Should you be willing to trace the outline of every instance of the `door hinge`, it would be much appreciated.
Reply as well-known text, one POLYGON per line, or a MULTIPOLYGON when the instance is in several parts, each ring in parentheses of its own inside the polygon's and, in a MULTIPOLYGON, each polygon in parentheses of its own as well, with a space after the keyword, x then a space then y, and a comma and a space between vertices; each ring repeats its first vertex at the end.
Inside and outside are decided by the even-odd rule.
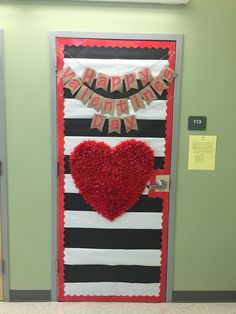
POLYGON ((57 162, 57 178, 59 175, 59 162, 57 162))
POLYGON ((5 272, 5 261, 3 260, 1 260, 0 265, 0 271, 3 275, 5 272))
POLYGON ((55 67, 55 72, 57 72, 57 59, 55 57, 54 69, 55 67))
POLYGON ((60 261, 56 260, 56 273, 59 273, 59 262, 60 261))
POLYGON ((2 161, 0 161, 0 177, 2 174, 2 161))

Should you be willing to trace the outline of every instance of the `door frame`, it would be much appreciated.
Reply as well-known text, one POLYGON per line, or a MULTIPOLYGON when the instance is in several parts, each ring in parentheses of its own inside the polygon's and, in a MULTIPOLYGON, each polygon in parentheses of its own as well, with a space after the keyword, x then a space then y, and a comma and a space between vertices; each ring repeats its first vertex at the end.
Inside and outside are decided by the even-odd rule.
POLYGON ((179 75, 175 79, 173 110, 172 135, 171 158, 171 164, 169 202, 168 233, 167 269, 166 292, 166 302, 172 302, 173 282, 173 266, 174 244, 175 211, 176 191, 177 156, 178 148, 179 113, 180 103, 181 72, 182 64, 183 34, 160 34, 138 33, 104 33, 51 31, 49 34, 51 87, 51 209, 51 253, 51 301, 57 301, 57 281, 58 269, 57 234, 57 221, 58 217, 57 213, 58 209, 57 196, 57 173, 58 169, 57 146, 57 106, 56 83, 57 60, 56 57, 56 39, 61 37, 76 38, 94 38, 140 40, 157 40, 176 41, 176 71, 179 75))
POLYGON ((9 301, 9 267, 8 260, 9 262, 8 249, 8 208, 7 185, 7 169, 6 146, 6 127, 5 118, 4 91, 3 76, 4 78, 3 57, 3 30, 0 29, 0 159, 1 163, 0 186, 0 198, 1 202, 0 207, 2 209, 0 218, 2 238, 2 255, 3 263, 1 263, 1 270, 3 273, 3 301, 9 301))

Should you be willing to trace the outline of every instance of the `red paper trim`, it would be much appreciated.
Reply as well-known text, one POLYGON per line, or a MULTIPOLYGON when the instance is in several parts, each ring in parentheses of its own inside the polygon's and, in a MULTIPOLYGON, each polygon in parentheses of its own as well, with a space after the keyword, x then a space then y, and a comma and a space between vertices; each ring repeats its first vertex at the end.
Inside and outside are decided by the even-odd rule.
MULTIPOLYGON (((90 301, 123 302, 165 302, 166 286, 167 245, 168 235, 168 215, 169 193, 159 193, 158 197, 163 198, 162 244, 161 265, 160 294, 159 296, 64 296, 64 274, 62 270, 64 266, 64 122, 64 116, 63 107, 64 103, 63 94, 63 86, 61 80, 58 78, 57 83, 58 129, 58 157, 59 165, 58 188, 58 253, 59 263, 58 286, 58 301, 90 301)), ((173 54, 170 58, 169 62, 172 69, 175 69, 175 60, 176 42, 172 41, 144 40, 116 40, 69 38, 59 38, 56 40, 57 54, 57 59, 58 71, 61 71, 63 67, 63 57, 64 45, 75 45, 104 47, 133 48, 168 48, 173 54)), ((172 129, 173 99, 174 91, 174 84, 170 84, 168 91, 166 129, 166 140, 165 161, 163 170, 158 170, 159 174, 170 174, 171 149, 172 129)))
POLYGON ((159 296, 158 297, 152 296, 64 296, 59 299, 58 297, 58 301, 73 301, 96 302, 154 302, 165 302, 165 299, 164 299, 159 296))
MULTIPOLYGON (((166 129, 166 141, 165 160, 164 169, 166 173, 166 174, 170 174, 171 158, 171 150, 172 134, 172 130, 173 112, 174 92, 174 83, 173 83, 171 84, 170 84, 168 89, 167 106, 167 110, 166 129)), ((175 70, 176 56, 177 55, 173 54, 169 62, 171 68, 175 70)), ((175 51, 176 49, 176 42, 175 44, 175 51)))
MULTIPOLYGON (((64 174, 64 116, 63 108, 64 104, 63 89, 63 84, 61 80, 57 78, 57 107, 58 113, 57 117, 58 149, 58 161, 59 161, 58 165, 59 169, 58 168, 59 173, 58 178, 58 266, 60 270, 64 268, 64 174)), ((58 301, 64 293, 64 279, 63 272, 59 270, 58 275, 58 301)), ((63 67, 63 59, 58 61, 58 68, 61 70, 63 67)))
POLYGON ((57 41, 57 47, 59 51, 63 58, 63 53, 64 47, 65 45, 70 46, 81 46, 86 47, 84 46, 95 47, 102 47, 123 48, 161 48, 166 49, 164 48, 169 48, 170 50, 175 52, 176 42, 174 41, 169 41, 147 40, 122 40, 104 39, 82 38, 58 38, 57 41))

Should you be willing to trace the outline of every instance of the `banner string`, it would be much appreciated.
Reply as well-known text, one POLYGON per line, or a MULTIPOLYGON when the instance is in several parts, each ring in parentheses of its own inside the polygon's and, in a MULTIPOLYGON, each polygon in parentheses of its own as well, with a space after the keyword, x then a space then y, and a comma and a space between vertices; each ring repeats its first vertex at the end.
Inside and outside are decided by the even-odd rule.
MULTIPOLYGON (((174 56, 176 54, 175 52, 171 50, 170 52, 169 52, 161 58, 157 60, 153 60, 157 62, 159 61, 163 61, 167 56, 170 56, 168 60, 167 58, 167 61, 170 62, 170 61, 174 56)), ((74 58, 72 55, 67 52, 65 54, 68 56, 76 63, 80 66, 82 65, 78 60, 78 58, 74 58)), ((57 49, 61 52, 60 53, 64 54, 64 50, 61 48, 57 49)), ((121 58, 120 60, 122 60, 121 58)))

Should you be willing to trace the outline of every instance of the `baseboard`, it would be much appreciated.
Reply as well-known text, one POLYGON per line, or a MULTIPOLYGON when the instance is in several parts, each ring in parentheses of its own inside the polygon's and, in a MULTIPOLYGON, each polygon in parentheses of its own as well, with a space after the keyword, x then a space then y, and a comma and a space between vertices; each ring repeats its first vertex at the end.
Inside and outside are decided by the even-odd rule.
MULTIPOLYGON (((172 302, 184 302, 188 303, 203 302, 236 302, 236 291, 173 291, 172 296, 172 302)), ((10 302, 51 302, 51 290, 10 290, 10 302)))
POLYGON ((10 290, 10 292, 9 296, 10 302, 50 302, 51 300, 51 290, 10 290))
POLYGON ((172 296, 172 302, 190 302, 188 303, 195 302, 214 302, 218 303, 219 302, 236 302, 236 291, 173 291, 172 296))

